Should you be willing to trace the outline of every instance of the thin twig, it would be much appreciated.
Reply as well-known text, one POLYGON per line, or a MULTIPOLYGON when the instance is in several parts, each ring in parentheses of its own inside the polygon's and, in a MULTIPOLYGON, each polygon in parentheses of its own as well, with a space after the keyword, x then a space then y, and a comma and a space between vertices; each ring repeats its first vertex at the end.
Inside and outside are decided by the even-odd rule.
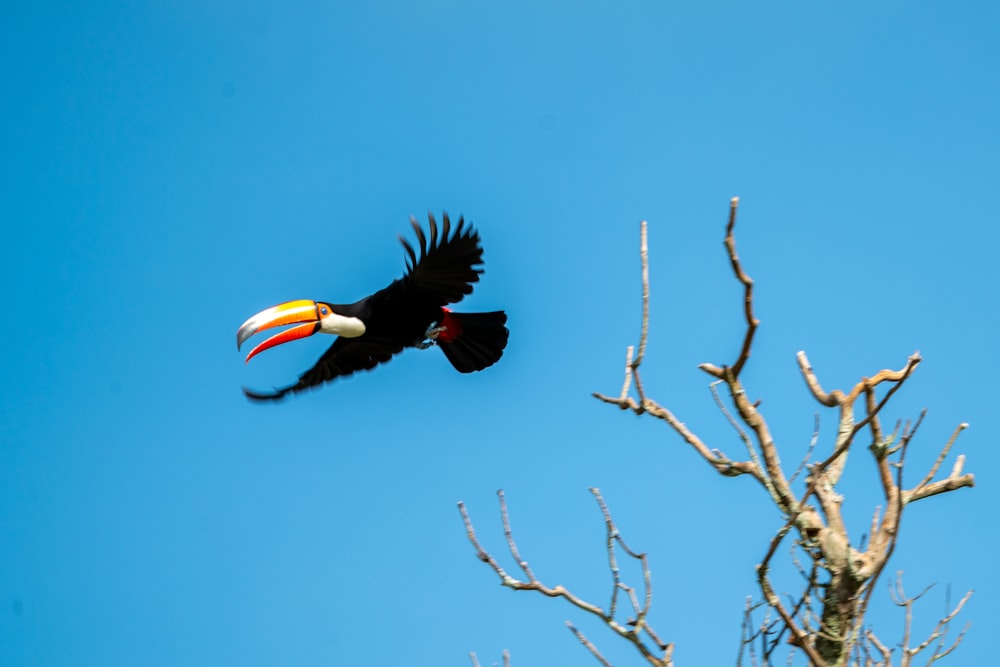
POLYGON ((570 622, 566 620, 565 624, 576 637, 601 664, 605 667, 612 667, 611 663, 603 656, 592 642, 570 622))
MULTIPOLYGON (((947 456, 958 437, 961 432, 969 427, 969 423, 961 423, 956 428, 943 448, 929 472, 921 481, 916 488, 926 487, 934 478, 940 466, 947 456)), ((954 469, 952 476, 956 476, 954 469)))
POLYGON ((749 653, 751 661, 751 667, 757 667, 757 663, 756 650, 754 646, 756 639, 764 634, 766 629, 766 623, 759 628, 754 629, 752 616, 754 611, 764 604, 763 602, 757 603, 753 603, 752 597, 746 596, 741 632, 741 639, 736 662, 737 665, 743 665, 743 653, 745 649, 749 653))
POLYGON ((606 526, 606 545, 608 556, 609 568, 612 574, 612 590, 608 613, 608 617, 614 618, 616 612, 618 591, 622 588, 620 577, 620 570, 618 566, 614 548, 617 531, 613 523, 610 513, 605 504, 598 489, 596 487, 589 489, 595 497, 602 511, 606 526))
POLYGON ((866 426, 871 420, 875 418, 897 390, 901 388, 905 382, 923 359, 917 351, 908 358, 906 366, 900 371, 882 370, 869 380, 865 379, 858 383, 846 399, 847 404, 851 404, 859 394, 869 388, 873 388, 882 382, 888 381, 896 383, 888 391, 873 411, 869 411, 865 418, 854 425, 854 434, 866 426))
MULTIPOLYGON (((508 649, 504 649, 502 653, 503 665, 505 667, 510 667, 510 657, 508 649)), ((475 652, 469 653, 469 657, 472 663, 473 667, 481 667, 477 656, 475 652)), ((497 663, 493 663, 495 667, 497 663)))
POLYGON ((633 363, 633 368, 637 369, 644 359, 648 335, 649 313, 649 280, 648 257, 647 228, 647 221, 643 219, 640 223, 640 252, 642 279, 642 313, 641 332, 638 353, 633 363))
POLYGON ((627 351, 625 367, 625 375, 622 389, 619 400, 624 402, 628 395, 632 378, 632 360, 634 351, 634 347, 630 345, 627 347, 627 351))
POLYGON ((887 666, 891 664, 891 657, 892 651, 881 642, 874 633, 873 631, 868 630, 866 634, 867 637, 871 643, 881 655, 883 659, 883 664, 887 666))
POLYGON ((511 554, 515 561, 531 581, 536 581, 536 577, 525 560, 521 556, 516 545, 510 525, 504 491, 502 489, 497 491, 501 514, 504 534, 511 554))
POLYGON ((760 471, 759 478, 765 479, 759 457, 753 444, 746 432, 739 424, 724 404, 716 388, 724 380, 716 380, 709 384, 710 391, 717 406, 730 424, 737 432, 747 451, 752 463, 760 471))
MULTIPOLYGON (((881 424, 876 414, 871 420, 869 424, 872 432, 872 442, 873 446, 881 446, 883 439, 881 424)), ((877 409, 874 388, 867 384, 865 385, 866 406, 867 414, 872 415, 877 409)))
POLYGON ((814 415, 814 430, 808 446, 807 451, 799 465, 789 479, 789 484, 793 484, 796 479, 805 467, 811 457, 814 450, 818 442, 820 427, 820 416, 817 411, 814 415))
POLYGON ((739 357, 732 367, 733 375, 738 378, 750 355, 753 338, 760 321, 754 317, 753 306, 753 281, 743 268, 736 251, 734 231, 739 198, 733 197, 730 203, 730 213, 726 233, 725 243, 734 273, 745 289, 744 296, 744 312, 747 328, 739 357))

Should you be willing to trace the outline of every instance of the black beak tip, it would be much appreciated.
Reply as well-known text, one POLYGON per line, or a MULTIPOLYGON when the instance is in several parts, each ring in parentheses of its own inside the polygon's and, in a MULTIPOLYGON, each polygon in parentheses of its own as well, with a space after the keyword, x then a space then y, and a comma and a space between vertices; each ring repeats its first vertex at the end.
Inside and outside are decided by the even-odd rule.
POLYGON ((255 328, 244 325, 239 330, 237 334, 237 349, 240 350, 243 344, 255 333, 255 328))

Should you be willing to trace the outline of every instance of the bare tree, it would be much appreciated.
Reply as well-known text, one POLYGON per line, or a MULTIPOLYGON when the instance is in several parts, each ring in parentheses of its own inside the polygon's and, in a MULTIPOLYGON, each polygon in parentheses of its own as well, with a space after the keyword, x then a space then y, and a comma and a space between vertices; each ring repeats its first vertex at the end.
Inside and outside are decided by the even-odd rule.
MULTIPOLYGON (((809 392, 821 407, 833 411, 839 427, 825 459, 812 459, 819 436, 819 415, 813 439, 796 470, 787 476, 759 400, 753 402, 740 376, 750 358, 758 321, 754 314, 754 284, 737 254, 734 233, 739 198, 732 198, 724 243, 732 270, 743 289, 742 309, 746 325, 736 360, 730 365, 701 364, 699 368, 712 378, 709 387, 718 409, 738 434, 747 455, 734 458, 707 444, 670 410, 647 396, 640 374, 648 339, 649 303, 647 224, 641 222, 642 318, 638 347, 627 347, 623 387, 617 396, 593 394, 602 402, 662 421, 718 473, 726 477, 751 476, 784 518, 766 547, 756 570, 760 602, 746 601, 738 664, 772 665, 779 647, 789 647, 788 665, 803 657, 813 666, 908 666, 919 653, 930 664, 954 651, 964 636, 965 629, 949 644, 946 639, 950 624, 973 593, 969 592, 940 619, 928 638, 911 646, 912 606, 923 594, 907 598, 899 573, 891 589, 892 600, 905 610, 905 626, 897 656, 865 621, 873 592, 897 545, 901 515, 911 503, 975 484, 972 473, 963 473, 965 457, 958 455, 947 477, 937 477, 965 423, 958 425, 927 472, 913 485, 904 484, 907 451, 925 417, 926 409, 914 421, 897 422, 891 430, 884 429, 881 415, 894 394, 911 378, 923 358, 914 352, 898 370, 882 369, 846 390, 824 390, 804 351, 797 354, 798 366, 809 392), (852 451, 867 444, 868 459, 875 468, 885 505, 874 508, 868 535, 852 541, 841 512, 843 497, 836 488, 852 451), (771 577, 774 558, 786 541, 790 547, 790 561, 802 578, 798 593, 779 596, 771 577), (727 390, 728 404, 719 391, 720 384, 727 390)), ((591 489, 605 520, 607 554, 613 582, 607 608, 583 600, 563 586, 545 586, 522 557, 514 539, 503 492, 498 492, 504 533, 511 556, 524 576, 512 577, 479 542, 465 505, 458 503, 468 534, 479 558, 490 566, 506 587, 564 598, 573 606, 601 619, 616 635, 633 645, 648 664, 660 667, 673 665, 673 643, 662 639, 647 621, 653 599, 648 558, 626 546, 598 489, 591 489), (616 550, 641 563, 643 578, 641 596, 621 579, 616 550), (632 615, 621 619, 620 597, 632 615)), ((600 664, 611 665, 594 643, 568 622, 569 628, 600 664)))

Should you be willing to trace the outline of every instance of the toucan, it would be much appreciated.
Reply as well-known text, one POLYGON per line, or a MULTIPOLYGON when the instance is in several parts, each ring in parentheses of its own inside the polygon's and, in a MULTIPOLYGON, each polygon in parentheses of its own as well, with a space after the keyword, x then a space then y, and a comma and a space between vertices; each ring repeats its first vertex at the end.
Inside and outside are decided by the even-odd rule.
POLYGON ((272 307, 254 315, 241 325, 236 336, 238 349, 257 332, 284 325, 297 324, 260 343, 248 353, 246 362, 261 352, 277 345, 319 333, 333 334, 338 337, 313 367, 301 375, 297 383, 269 391, 242 390, 249 399, 257 401, 274 401, 361 370, 370 370, 408 347, 424 349, 437 344, 456 371, 467 373, 483 370, 499 360, 508 341, 507 317, 504 311, 469 313, 453 313, 448 307, 472 292, 483 271, 482 246, 478 232, 461 217, 454 229, 446 212, 440 230, 433 215, 429 214, 429 239, 415 219, 409 218, 418 240, 418 250, 400 236, 406 255, 406 270, 403 276, 384 288, 351 304, 337 304, 307 300, 295 300, 272 307))

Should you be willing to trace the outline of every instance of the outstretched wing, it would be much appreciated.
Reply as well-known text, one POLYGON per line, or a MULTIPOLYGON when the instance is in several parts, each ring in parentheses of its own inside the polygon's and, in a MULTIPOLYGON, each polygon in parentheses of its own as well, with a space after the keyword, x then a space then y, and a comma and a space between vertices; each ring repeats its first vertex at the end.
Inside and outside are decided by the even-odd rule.
POLYGON ((478 232, 464 223, 461 216, 453 232, 448 214, 444 212, 440 232, 434 216, 428 213, 430 238, 426 236, 417 221, 412 216, 410 220, 417 237, 418 245, 417 250, 400 235, 400 240, 407 254, 407 272, 402 282, 409 288, 429 293, 442 305, 457 302, 473 291, 473 283, 477 283, 483 271, 481 267, 483 250, 478 232))
POLYGON ((383 338, 368 338, 363 336, 358 338, 350 338, 338 337, 312 368, 301 375, 299 381, 295 384, 269 392, 258 392, 244 387, 243 392, 248 398, 260 401, 279 400, 291 393, 296 393, 339 377, 345 377, 362 370, 370 370, 379 364, 386 362, 403 349, 403 344, 397 341, 383 338))
MULTIPOLYGON (((415 313, 429 312, 428 318, 439 315, 439 306, 457 302, 470 293, 483 272, 483 251, 478 233, 461 218, 453 229, 449 217, 445 212, 440 229, 433 215, 429 215, 429 238, 414 218, 410 219, 417 237, 416 248, 400 236, 407 256, 407 269, 402 279, 353 306, 375 300, 383 310, 382 327, 378 333, 373 330, 356 338, 339 337, 311 369, 302 374, 297 383, 268 392, 261 392, 242 388, 249 399, 264 401, 280 400, 286 396, 362 370, 371 370, 415 342, 410 330, 389 330, 383 325, 394 317, 404 319, 415 313), (403 305, 402 314, 395 312, 403 305)), ((418 337, 425 325, 419 322, 418 337)), ((377 325, 371 321, 372 330, 377 325)))

